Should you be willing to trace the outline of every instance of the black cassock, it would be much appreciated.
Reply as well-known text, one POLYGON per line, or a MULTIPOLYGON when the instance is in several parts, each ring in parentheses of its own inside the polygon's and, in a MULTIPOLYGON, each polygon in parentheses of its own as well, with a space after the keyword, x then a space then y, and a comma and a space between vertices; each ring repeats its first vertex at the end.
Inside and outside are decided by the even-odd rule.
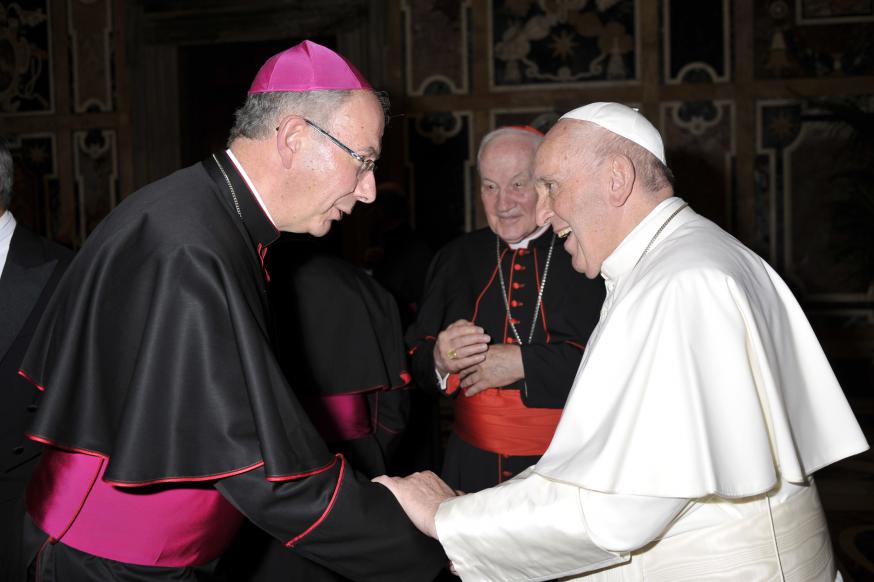
MULTIPOLYGON (((438 544, 417 533, 387 489, 370 482, 327 448, 288 384, 273 351, 274 336, 263 267, 264 253, 279 235, 224 152, 143 188, 120 204, 89 237, 59 285, 37 329, 21 370, 46 393, 31 432, 35 438, 67 450, 92 452, 108 458, 105 482, 150 491, 194 483, 214 488, 251 521, 305 557, 355 580, 430 580, 446 560, 438 544)), ((88 579, 85 570, 102 561, 63 546, 63 537, 39 563, 47 571, 64 562, 64 579, 88 579)), ((115 566, 150 579, 194 579, 193 568, 154 568, 115 566)), ((31 544, 22 550, 24 564, 38 549, 31 544)))
MULTIPOLYGON (((435 373, 433 351, 438 333, 459 319, 473 321, 484 329, 494 343, 519 343, 509 324, 512 319, 522 341, 521 349, 525 380, 499 389, 519 391, 524 407, 560 409, 564 406, 587 341, 598 320, 604 293, 603 281, 589 279, 573 270, 569 256, 549 229, 530 243, 526 249, 511 249, 488 229, 482 229, 453 240, 437 254, 430 267, 424 300, 416 321, 407 332, 407 342, 412 354, 413 377, 419 385, 438 390, 439 384, 435 373), (543 291, 541 308, 534 312, 551 245, 553 249, 543 291), (499 255, 507 296, 505 305, 497 267, 499 255), (534 335, 529 344, 532 318, 536 316, 534 335)), ((474 492, 504 481, 536 462, 540 456, 503 454, 478 447, 462 438, 455 429, 450 437, 443 468, 443 476, 452 487, 467 492, 474 492)), ((465 397, 456 390, 452 395, 456 409, 465 397)))

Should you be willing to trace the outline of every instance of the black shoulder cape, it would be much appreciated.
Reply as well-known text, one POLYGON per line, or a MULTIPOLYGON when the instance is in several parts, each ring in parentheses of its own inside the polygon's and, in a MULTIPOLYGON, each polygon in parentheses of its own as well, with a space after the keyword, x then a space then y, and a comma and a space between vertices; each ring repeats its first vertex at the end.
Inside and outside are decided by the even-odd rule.
POLYGON ((37 329, 22 366, 22 373, 45 391, 43 403, 31 431, 31 438, 64 448, 96 453, 110 458, 105 480, 121 485, 134 486, 165 482, 206 480, 241 473, 263 465, 269 481, 291 479, 323 470, 335 461, 296 400, 273 353, 268 297, 262 270, 264 250, 279 235, 224 152, 156 182, 131 195, 110 214, 89 237, 61 281, 37 329))
POLYGON ((410 381, 398 308, 393 297, 364 271, 343 260, 307 249, 307 242, 287 237, 271 248, 269 257, 270 289, 276 316, 282 366, 298 391, 324 395, 332 395, 390 390, 406 386, 410 381))

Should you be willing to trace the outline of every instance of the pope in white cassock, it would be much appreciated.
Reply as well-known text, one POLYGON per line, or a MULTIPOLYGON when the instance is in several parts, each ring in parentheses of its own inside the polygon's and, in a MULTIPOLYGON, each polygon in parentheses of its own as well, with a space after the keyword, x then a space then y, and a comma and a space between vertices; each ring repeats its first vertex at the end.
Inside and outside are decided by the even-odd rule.
POLYGON ((594 103, 567 113, 547 135, 537 154, 538 220, 562 235, 576 270, 605 278, 606 299, 551 445, 540 461, 518 477, 480 493, 457 496, 430 472, 404 478, 376 478, 392 490, 421 530, 439 539, 463 580, 513 581, 564 578, 600 581, 766 580, 839 581, 823 513, 812 474, 820 468, 869 448, 818 342, 793 294, 766 262, 674 195, 658 131, 637 111, 616 103, 594 103))

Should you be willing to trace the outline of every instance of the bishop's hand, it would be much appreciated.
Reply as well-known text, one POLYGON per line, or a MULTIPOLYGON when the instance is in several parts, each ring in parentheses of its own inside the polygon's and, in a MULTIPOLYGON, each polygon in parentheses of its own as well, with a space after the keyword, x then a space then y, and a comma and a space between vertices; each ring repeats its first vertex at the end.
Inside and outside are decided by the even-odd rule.
POLYGON ((460 373, 461 381, 460 385, 465 396, 469 397, 489 388, 506 386, 520 380, 524 379, 524 368, 520 346, 510 344, 496 344, 490 346, 482 362, 464 370, 460 373))

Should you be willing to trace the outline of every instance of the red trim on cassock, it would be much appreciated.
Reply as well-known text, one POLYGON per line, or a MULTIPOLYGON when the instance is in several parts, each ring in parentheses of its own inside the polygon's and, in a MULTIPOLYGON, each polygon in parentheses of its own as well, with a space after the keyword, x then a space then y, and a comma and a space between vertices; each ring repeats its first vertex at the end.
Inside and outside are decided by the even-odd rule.
POLYGON ((340 489, 345 470, 345 459, 342 454, 337 454, 334 462, 332 466, 336 463, 338 457, 341 463, 340 471, 334 491, 330 500, 325 510, 319 518, 310 526, 300 534, 293 538, 285 544, 285 546, 291 548, 301 539, 310 533, 324 521, 332 509, 340 489))
POLYGON ((257 252, 259 256, 263 273, 264 273, 266 281, 269 283, 270 281, 270 276, 268 270, 266 269, 265 262, 268 246, 263 244, 259 242, 257 252))
MULTIPOLYGON (((507 305, 512 305, 511 301, 513 288, 513 281, 515 273, 515 267, 518 249, 514 250, 510 265, 509 273, 509 279, 507 287, 507 305)), ((508 339, 508 335, 510 314, 509 309, 507 309, 505 315, 503 338, 504 343, 508 339)))
MULTIPOLYGON (((414 346, 408 350, 408 354, 409 356, 413 356, 418 349, 419 349, 420 345, 416 345, 414 346)), ((436 341, 436 337, 432 336, 424 336, 422 341, 436 341)))
POLYGON ((401 431, 399 430, 392 429, 388 427, 381 423, 377 422, 377 428, 391 434, 400 434, 401 431))
POLYGON ((471 321, 475 323, 477 315, 480 302, 482 298, 493 282, 496 276, 502 262, 504 256, 509 249, 507 247, 501 254, 495 269, 492 274, 488 282, 481 292, 476 301, 475 307, 471 321))
POLYGON ((457 373, 453 374, 450 374, 447 380, 446 384, 446 388, 445 395, 451 395, 457 391, 460 386, 460 375, 457 373))
POLYGON ((22 370, 20 368, 17 374, 32 384, 36 388, 40 391, 44 392, 45 388, 38 383, 26 373, 22 370))
MULTIPOLYGON (((298 479, 318 474, 330 469, 336 465, 337 457, 335 456, 331 463, 319 468, 308 471, 303 473, 286 476, 268 476, 265 480, 272 482, 280 482, 298 479)), ((338 456, 342 458, 342 454, 338 456)))
POLYGON ((566 343, 575 347, 581 351, 584 352, 586 348, 585 344, 580 344, 574 341, 570 340, 565 340, 565 344, 566 343))
MULTIPOLYGON (((545 303, 541 295, 540 312, 543 328, 546 335, 546 344, 550 343, 551 339, 551 335, 548 328, 545 312, 545 303)), ((537 289, 540 289, 541 282, 539 272, 539 266, 537 249, 535 247, 534 252, 535 272, 537 289)))

